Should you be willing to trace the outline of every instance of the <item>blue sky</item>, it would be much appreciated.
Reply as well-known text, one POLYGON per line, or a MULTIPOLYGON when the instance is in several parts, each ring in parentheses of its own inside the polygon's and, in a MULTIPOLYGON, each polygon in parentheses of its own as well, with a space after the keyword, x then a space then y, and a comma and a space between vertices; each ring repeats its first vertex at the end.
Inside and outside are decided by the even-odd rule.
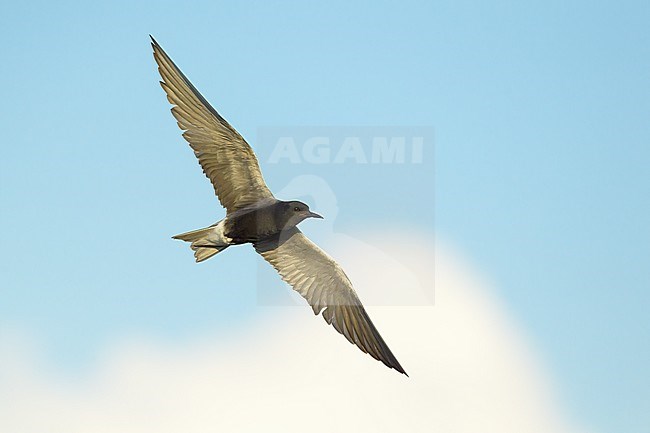
POLYGON ((178 341, 206 329, 227 331, 257 315, 254 285, 255 256, 244 248, 230 249, 218 265, 195 266, 188 250, 169 236, 213 222, 223 214, 170 115, 151 54, 147 35, 151 32, 212 104, 249 140, 264 162, 264 149, 256 149, 259 133, 268 127, 371 126, 426 126, 435 130, 435 156, 421 166, 267 165, 262 167, 271 187, 280 190, 293 175, 315 174, 328 179, 338 198, 337 230, 348 234, 372 221, 434 233, 459 247, 487 276, 542 354, 558 384, 562 399, 572 416, 598 431, 646 432, 650 407, 650 331, 649 310, 650 206, 650 87, 647 79, 650 68, 650 7, 645 1, 596 4, 589 2, 323 2, 306 5, 289 2, 203 2, 23 3, 5 4, 1 18, 4 141, 0 149, 0 304, 0 326, 26 327, 42 338, 53 365, 73 375, 88 368, 108 340, 138 332, 178 341), (218 280, 220 289, 204 283, 218 280))

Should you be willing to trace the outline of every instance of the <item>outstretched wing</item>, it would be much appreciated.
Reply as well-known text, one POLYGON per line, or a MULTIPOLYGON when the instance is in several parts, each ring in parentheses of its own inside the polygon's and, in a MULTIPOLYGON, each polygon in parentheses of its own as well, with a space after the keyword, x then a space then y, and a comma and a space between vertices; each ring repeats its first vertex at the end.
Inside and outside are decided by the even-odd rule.
POLYGON ((322 312, 323 318, 352 343, 376 359, 404 374, 406 373, 388 347, 373 324, 354 290, 350 281, 340 266, 328 255, 296 228, 282 232, 278 237, 254 244, 256 251, 275 268, 282 278, 307 300, 316 315, 322 312))
POLYGON ((155 60, 162 78, 161 85, 167 95, 169 101, 173 106, 171 110, 180 128, 184 131, 183 136, 193 149, 205 174, 210 180, 221 203, 229 212, 266 198, 274 197, 265 183, 256 157, 252 149, 241 136, 204 98, 152 37, 152 45, 155 60))

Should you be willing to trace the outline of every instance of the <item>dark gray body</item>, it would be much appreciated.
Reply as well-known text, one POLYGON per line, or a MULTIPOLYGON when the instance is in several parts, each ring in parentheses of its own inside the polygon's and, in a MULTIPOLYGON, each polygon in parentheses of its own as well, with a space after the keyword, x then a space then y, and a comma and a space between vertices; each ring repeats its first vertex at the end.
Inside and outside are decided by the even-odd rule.
POLYGON ((280 233, 297 226, 303 220, 310 217, 321 218, 321 216, 310 211, 307 205, 298 201, 282 201, 275 199, 266 199, 253 205, 242 208, 228 214, 225 219, 223 233, 231 245, 247 243, 257 243, 275 237, 280 233))
POLYGON ((172 238, 191 242, 191 247, 194 251, 197 262, 203 261, 232 245, 238 245, 248 243, 258 244, 264 241, 277 240, 282 239, 282 233, 290 234, 291 230, 306 218, 322 218, 321 216, 310 211, 307 205, 299 201, 281 201, 274 198, 267 198, 228 213, 224 219, 208 227, 177 235, 172 238))
POLYGON ((235 211, 227 216, 225 220, 224 235, 231 239, 231 244, 255 243, 275 235, 284 229, 290 227, 291 221, 293 215, 291 202, 287 202, 276 200, 268 201, 235 211))

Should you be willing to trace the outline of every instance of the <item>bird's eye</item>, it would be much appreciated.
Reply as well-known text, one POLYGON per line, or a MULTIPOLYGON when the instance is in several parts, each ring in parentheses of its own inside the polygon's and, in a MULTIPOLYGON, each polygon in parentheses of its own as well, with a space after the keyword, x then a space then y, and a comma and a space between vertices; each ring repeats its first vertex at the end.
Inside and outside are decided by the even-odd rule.
POLYGON ((294 207, 294 209, 292 209, 296 212, 299 212, 300 210, 300 208, 298 207, 294 207))

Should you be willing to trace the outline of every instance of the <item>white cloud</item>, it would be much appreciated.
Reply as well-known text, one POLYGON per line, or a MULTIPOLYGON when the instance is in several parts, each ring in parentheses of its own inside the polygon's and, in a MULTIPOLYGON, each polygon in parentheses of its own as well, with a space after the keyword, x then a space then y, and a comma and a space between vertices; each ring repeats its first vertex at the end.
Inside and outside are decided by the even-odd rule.
MULTIPOLYGON (((261 308, 259 320, 237 334, 226 337, 206 336, 181 346, 157 343, 147 338, 133 338, 106 349, 103 363, 83 383, 69 383, 45 371, 38 357, 21 338, 9 338, 0 333, 0 432, 59 432, 63 433, 146 432, 378 432, 574 432, 578 430, 567 422, 553 392, 553 387, 526 338, 479 278, 448 249, 438 248, 435 257, 431 247, 424 245, 404 247, 392 246, 392 254, 408 265, 421 285, 436 279, 435 307, 370 307, 371 318, 411 377, 402 376, 361 353, 307 308, 283 307, 261 308)), ((395 270, 385 266, 369 270, 360 265, 365 261, 354 245, 341 245, 332 252, 350 271, 363 299, 373 291, 418 290, 395 286, 395 270)))

